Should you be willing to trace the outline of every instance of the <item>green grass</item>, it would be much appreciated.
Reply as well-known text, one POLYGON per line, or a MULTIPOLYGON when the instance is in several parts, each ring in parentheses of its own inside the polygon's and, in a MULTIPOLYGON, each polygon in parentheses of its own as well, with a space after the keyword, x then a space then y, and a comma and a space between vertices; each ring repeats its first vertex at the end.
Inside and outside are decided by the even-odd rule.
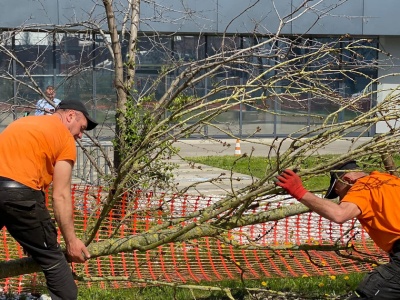
MULTIPOLYGON (((251 175, 260 178, 265 175, 265 171, 270 163, 274 164, 275 162, 262 157, 252 157, 238 160, 238 157, 232 156, 205 156, 203 157, 185 157, 190 161, 215 167, 243 174, 251 175)), ((329 184, 330 176, 328 171, 324 176, 315 176, 304 181, 305 187, 310 190, 317 190, 326 188, 329 184)), ((317 161, 312 158, 307 158, 303 163, 302 167, 306 168, 311 167, 316 165, 317 161)), ((327 155, 322 158, 327 159, 334 157, 333 155, 327 155)))
MULTIPOLYGON (((343 296, 354 290, 364 275, 360 272, 346 275, 291 278, 267 278, 256 280, 247 280, 243 283, 239 281, 227 281, 215 283, 201 283, 204 285, 230 289, 234 299, 254 299, 248 294, 258 295, 263 294, 274 295, 277 293, 286 293, 298 295, 299 299, 332 299, 339 296, 343 296)), ((101 288, 80 288, 78 299, 82 300, 105 299, 110 299, 117 300, 121 299, 150 300, 163 300, 167 299, 188 300, 192 299, 215 300, 219 300, 228 299, 225 293, 221 291, 214 291, 179 288, 175 289, 170 286, 150 286, 144 287, 116 289, 112 288, 107 289, 101 288)), ((259 299, 267 298, 264 296, 259 299)))
MULTIPOLYGON (((275 164, 275 160, 270 160, 264 157, 251 157, 242 159, 238 159, 238 157, 232 156, 206 156, 202 157, 186 157, 186 159, 193 162, 207 165, 239 173, 253 176, 259 178, 263 177, 268 166, 268 164, 275 164)), ((329 185, 330 177, 328 171, 325 174, 308 178, 304 180, 304 186, 308 189, 314 191, 324 191, 329 185)), ((309 157, 304 160, 301 167, 304 168, 309 168, 315 166, 323 160, 333 159, 334 155, 322 155, 324 156, 313 157, 309 157)), ((400 166, 400 156, 395 154, 394 158, 396 166, 400 166)), ((372 170, 366 170, 367 172, 372 170)))

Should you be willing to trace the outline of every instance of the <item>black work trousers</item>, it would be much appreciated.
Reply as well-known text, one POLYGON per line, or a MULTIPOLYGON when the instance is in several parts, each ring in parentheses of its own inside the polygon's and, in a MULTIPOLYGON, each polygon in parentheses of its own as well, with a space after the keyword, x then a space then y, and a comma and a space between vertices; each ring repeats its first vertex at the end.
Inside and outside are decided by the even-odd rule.
POLYGON ((379 266, 365 276, 349 300, 373 299, 374 300, 389 300, 400 299, 400 240, 397 240, 390 255, 390 261, 386 264, 379 266))
POLYGON ((55 225, 45 205, 44 192, 25 187, 4 187, 0 180, 0 229, 6 226, 7 230, 24 249, 41 267, 46 278, 46 283, 52 299, 72 300, 77 299, 77 287, 73 278, 72 272, 64 255, 57 241, 57 233, 55 225))

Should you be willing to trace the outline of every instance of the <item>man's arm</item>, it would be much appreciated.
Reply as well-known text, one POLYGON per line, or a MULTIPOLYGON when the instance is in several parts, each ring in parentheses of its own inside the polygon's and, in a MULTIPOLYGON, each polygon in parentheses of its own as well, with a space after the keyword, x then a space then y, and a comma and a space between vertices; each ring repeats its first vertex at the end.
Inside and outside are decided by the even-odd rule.
POLYGON ((72 161, 58 161, 55 165, 53 179, 53 207, 54 215, 65 241, 67 250, 67 254, 72 262, 84 262, 85 258, 89 258, 90 254, 86 247, 81 240, 76 237, 73 219, 73 212, 71 194, 71 184, 72 168, 73 166, 72 161))
POLYGON ((336 223, 340 224, 356 217, 361 214, 361 211, 356 204, 349 202, 343 202, 339 204, 323 198, 321 198, 310 192, 305 189, 299 176, 293 171, 288 169, 281 173, 277 178, 276 184, 284 189, 292 196, 316 213, 336 223))
POLYGON ((323 217, 328 219, 336 223, 341 224, 356 217, 361 214, 361 211, 357 205, 353 203, 349 202, 342 202, 339 204, 323 198, 321 198, 312 193, 307 191, 302 198, 298 200, 312 210, 323 217))
POLYGON ((39 99, 41 100, 38 100, 36 104, 35 115, 40 115, 44 114, 43 109, 43 99, 39 99))

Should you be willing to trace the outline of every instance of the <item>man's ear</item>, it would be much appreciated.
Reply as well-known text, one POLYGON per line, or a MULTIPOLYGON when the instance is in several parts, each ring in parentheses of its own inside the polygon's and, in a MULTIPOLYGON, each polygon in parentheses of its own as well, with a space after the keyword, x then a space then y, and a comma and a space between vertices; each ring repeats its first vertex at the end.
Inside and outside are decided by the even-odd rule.
POLYGON ((66 119, 68 122, 72 122, 71 121, 74 115, 74 111, 72 110, 68 110, 66 113, 66 119))

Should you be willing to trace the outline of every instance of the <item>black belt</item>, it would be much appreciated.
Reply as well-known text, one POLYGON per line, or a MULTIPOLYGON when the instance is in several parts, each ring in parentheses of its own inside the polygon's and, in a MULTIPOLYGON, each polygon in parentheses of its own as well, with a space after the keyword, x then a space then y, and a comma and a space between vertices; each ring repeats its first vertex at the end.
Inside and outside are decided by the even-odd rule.
POLYGON ((394 253, 400 252, 400 239, 398 239, 394 242, 391 252, 394 253))
POLYGON ((0 177, 0 188, 29 188, 29 187, 13 180, 8 178, 2 177, 0 177))

